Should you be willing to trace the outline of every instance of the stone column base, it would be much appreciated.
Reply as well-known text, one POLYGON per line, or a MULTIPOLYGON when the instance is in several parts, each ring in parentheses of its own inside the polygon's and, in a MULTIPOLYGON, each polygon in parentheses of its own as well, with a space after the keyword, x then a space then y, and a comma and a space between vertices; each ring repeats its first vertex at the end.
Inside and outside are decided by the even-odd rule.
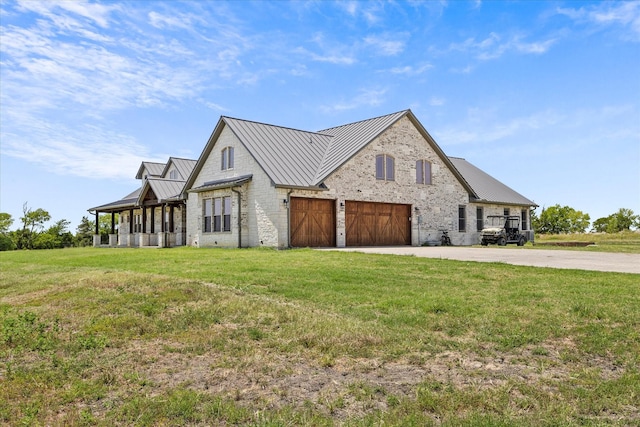
POLYGON ((94 234, 93 237, 93 247, 100 247, 101 241, 101 236, 98 234, 94 234))
POLYGON ((118 244, 118 234, 109 234, 109 246, 112 247, 116 247, 118 244))

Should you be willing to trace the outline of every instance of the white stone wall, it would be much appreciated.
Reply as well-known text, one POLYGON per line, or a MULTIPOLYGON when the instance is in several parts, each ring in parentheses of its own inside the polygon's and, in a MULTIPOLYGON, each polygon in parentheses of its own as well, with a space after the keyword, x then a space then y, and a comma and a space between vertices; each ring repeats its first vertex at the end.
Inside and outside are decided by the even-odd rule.
MULTIPOLYGON (((241 214, 241 243, 243 247, 254 246, 287 247, 287 209, 282 201, 286 196, 286 190, 276 189, 267 175, 230 130, 225 126, 195 180, 192 188, 197 188, 207 182, 253 174, 253 180, 234 190, 241 192, 240 208, 241 214), (221 153, 223 149, 230 146, 234 148, 234 169, 221 170, 221 153)), ((239 242, 238 209, 238 195, 229 188, 205 192, 190 192, 187 201, 187 244, 201 247, 212 246, 237 247, 239 242), (203 200, 207 198, 230 196, 232 204, 231 232, 203 233, 203 200)))

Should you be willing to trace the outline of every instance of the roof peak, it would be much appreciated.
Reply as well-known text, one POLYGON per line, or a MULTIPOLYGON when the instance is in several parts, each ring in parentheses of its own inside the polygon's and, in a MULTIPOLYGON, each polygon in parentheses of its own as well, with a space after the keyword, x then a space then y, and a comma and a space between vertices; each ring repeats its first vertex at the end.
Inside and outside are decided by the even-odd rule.
POLYGON ((411 111, 409 108, 404 110, 400 110, 396 112, 385 114, 375 117, 360 120, 324 129, 317 132, 322 134, 326 131, 336 129, 347 126, 351 126, 356 124, 380 119, 386 117, 392 116, 400 114, 405 114, 411 111))
POLYGON ((228 116, 221 116, 222 119, 227 119, 244 122, 254 124, 276 128, 290 130, 292 131, 318 135, 318 134, 322 135, 321 132, 310 131, 291 127, 276 125, 263 122, 256 121, 244 119, 236 118, 228 116))

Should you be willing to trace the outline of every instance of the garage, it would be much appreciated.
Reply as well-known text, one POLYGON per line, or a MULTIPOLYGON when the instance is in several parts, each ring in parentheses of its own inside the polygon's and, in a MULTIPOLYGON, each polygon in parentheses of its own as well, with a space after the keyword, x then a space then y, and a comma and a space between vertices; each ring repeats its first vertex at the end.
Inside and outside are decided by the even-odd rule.
POLYGON ((336 221, 335 200, 304 198, 291 198, 290 203, 290 245, 293 247, 336 247, 336 221))
POLYGON ((346 246, 376 246, 411 245, 411 205, 382 203, 347 201, 345 206, 346 222, 346 246))

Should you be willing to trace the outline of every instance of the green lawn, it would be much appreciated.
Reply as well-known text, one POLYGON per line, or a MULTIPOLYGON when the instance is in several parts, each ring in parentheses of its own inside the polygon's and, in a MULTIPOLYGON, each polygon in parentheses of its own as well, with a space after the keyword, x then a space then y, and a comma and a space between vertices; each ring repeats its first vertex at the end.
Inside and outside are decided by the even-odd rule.
POLYGON ((631 425, 640 423, 640 275, 535 268, 420 258, 302 250, 177 249, 83 249, 0 252, 0 422, 9 425, 412 425, 550 425, 631 425))

